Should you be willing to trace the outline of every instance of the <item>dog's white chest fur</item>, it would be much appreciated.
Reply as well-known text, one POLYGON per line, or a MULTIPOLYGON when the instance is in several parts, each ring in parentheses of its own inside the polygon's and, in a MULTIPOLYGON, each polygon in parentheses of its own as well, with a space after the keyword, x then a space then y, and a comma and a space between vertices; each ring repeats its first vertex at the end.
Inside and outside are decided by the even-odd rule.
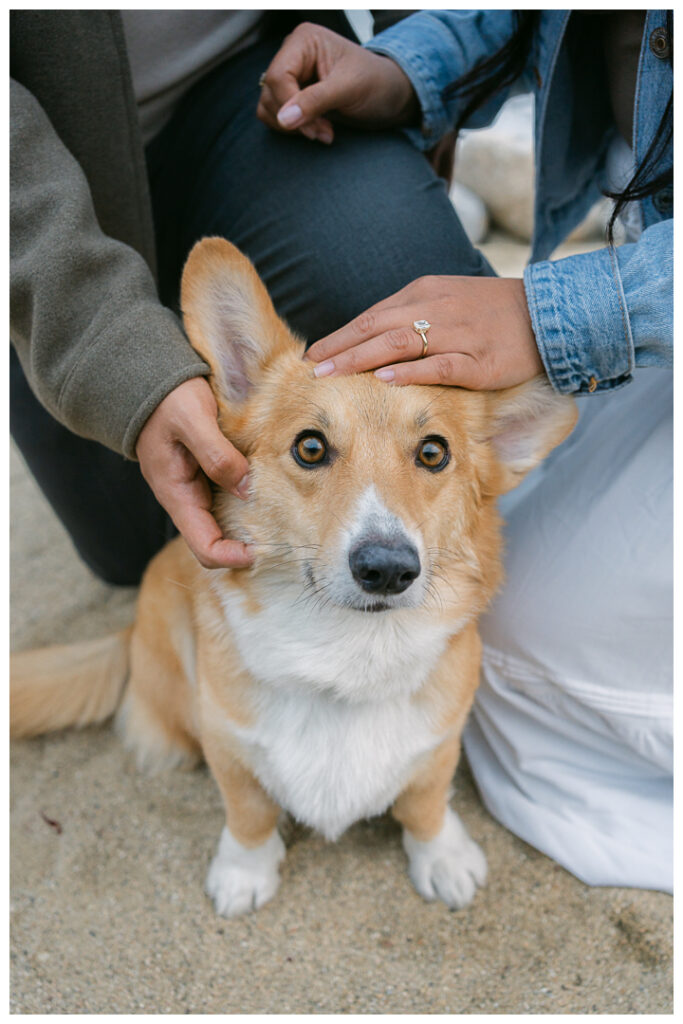
POLYGON ((252 765, 264 786, 283 808, 330 839, 336 838, 355 821, 383 812, 398 795, 410 777, 417 758, 434 747, 438 740, 426 719, 406 697, 371 703, 347 703, 322 695, 307 695, 275 692, 259 715, 258 723, 253 729, 238 731, 239 738, 248 748, 252 765))
POLYGON ((410 697, 423 684, 444 650, 449 630, 407 611, 406 617, 352 614, 338 608, 297 610, 287 595, 268 604, 260 614, 247 614, 238 595, 222 594, 223 608, 246 666, 260 683, 255 722, 250 728, 231 727, 248 753, 251 768, 278 803, 300 820, 333 839, 358 819, 381 813, 394 801, 413 773, 417 760, 436 746, 440 739, 424 709, 410 697))

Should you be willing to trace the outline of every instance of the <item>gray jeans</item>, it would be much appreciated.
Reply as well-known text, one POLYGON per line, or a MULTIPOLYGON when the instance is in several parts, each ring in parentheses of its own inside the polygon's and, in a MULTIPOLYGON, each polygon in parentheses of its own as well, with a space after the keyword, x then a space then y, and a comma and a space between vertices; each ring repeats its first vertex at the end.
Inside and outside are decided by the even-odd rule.
MULTIPOLYGON (((183 263, 194 242, 207 234, 227 237, 251 257, 264 280, 279 312, 295 331, 312 342, 424 274, 493 274, 484 257, 470 244, 449 201, 444 183, 435 176, 427 161, 400 132, 361 132, 339 127, 332 147, 273 132, 255 118, 259 77, 280 45, 276 38, 257 43, 211 72, 186 95, 169 123, 148 147, 148 164, 157 239, 161 300, 175 308, 183 263)), ((174 527, 145 484, 138 466, 96 443, 75 436, 51 418, 31 394, 12 349, 11 384, 12 432, 32 471, 86 563, 107 582, 136 584, 149 560, 173 533, 174 527)))

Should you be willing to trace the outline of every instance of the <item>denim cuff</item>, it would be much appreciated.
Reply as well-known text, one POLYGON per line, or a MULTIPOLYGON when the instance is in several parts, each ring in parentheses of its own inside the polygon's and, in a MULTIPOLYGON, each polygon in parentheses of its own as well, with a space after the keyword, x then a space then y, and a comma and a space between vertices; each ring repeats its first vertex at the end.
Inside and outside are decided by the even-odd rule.
POLYGON ((589 393, 617 389, 631 380, 635 363, 633 338, 617 259, 613 247, 554 261, 543 261, 528 265, 524 273, 526 296, 538 349, 553 388, 560 393, 589 393))

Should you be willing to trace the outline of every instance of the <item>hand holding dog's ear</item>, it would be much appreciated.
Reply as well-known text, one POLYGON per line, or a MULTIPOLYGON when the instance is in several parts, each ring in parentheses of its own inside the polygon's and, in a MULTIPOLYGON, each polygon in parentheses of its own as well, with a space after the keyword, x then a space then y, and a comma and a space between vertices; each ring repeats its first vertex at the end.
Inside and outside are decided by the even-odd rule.
POLYGON ((419 111, 416 95, 408 78, 396 63, 389 58, 374 53, 321 26, 302 23, 286 39, 264 75, 257 116, 269 126, 278 130, 297 131, 309 138, 328 143, 333 142, 334 132, 332 123, 326 115, 332 112, 341 120, 362 124, 367 127, 384 127, 415 122, 419 111))
POLYGON ((217 404, 210 387, 204 378, 194 378, 181 384, 168 394, 147 421, 139 436, 136 449, 144 477, 201 564, 208 568, 241 568, 250 565, 253 559, 246 544, 225 538, 211 512, 212 498, 207 477, 227 491, 246 497, 248 461, 224 436, 217 425, 217 404))

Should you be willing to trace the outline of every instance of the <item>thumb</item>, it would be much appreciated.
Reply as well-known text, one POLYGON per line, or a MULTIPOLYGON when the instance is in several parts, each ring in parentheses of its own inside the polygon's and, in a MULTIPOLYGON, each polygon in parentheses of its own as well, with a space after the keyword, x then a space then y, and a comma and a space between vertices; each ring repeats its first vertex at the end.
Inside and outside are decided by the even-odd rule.
POLYGON ((307 87, 291 96, 278 112, 277 117, 279 123, 283 128, 294 129, 310 123, 334 109, 344 97, 344 89, 332 77, 307 87))
POLYGON ((181 440, 192 454, 206 475, 223 489, 234 493, 241 498, 246 498, 248 494, 248 477, 249 465, 247 460, 225 437, 218 426, 216 420, 211 417, 200 417, 182 432, 181 440))

